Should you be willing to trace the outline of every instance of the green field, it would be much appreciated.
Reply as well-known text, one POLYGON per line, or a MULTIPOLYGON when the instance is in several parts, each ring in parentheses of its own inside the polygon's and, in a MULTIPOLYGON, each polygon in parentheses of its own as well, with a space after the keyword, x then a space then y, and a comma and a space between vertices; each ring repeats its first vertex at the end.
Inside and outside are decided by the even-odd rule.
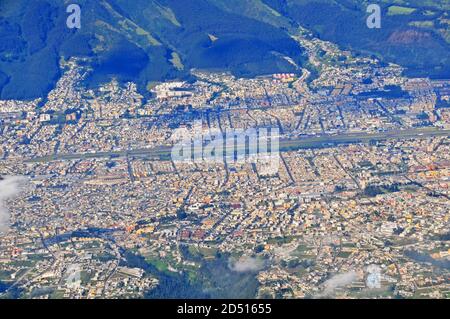
POLYGON ((388 8, 388 15, 408 15, 416 11, 416 10, 417 9, 413 8, 398 6, 392 6, 388 8))

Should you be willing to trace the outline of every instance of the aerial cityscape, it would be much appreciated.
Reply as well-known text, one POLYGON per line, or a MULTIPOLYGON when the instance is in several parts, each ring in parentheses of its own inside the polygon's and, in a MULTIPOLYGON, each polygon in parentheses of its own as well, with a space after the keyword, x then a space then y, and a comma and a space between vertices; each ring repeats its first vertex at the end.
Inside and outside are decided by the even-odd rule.
MULTIPOLYGON (((168 46, 165 62, 173 68, 171 76, 148 77, 153 66, 140 69, 131 52, 122 50, 117 63, 129 63, 133 71, 105 67, 86 54, 57 53, 57 75, 50 87, 34 68, 49 65, 35 57, 48 49, 42 43, 52 41, 49 26, 37 28, 35 42, 24 35, 24 49, 11 49, 18 41, 6 41, 0 48, 0 298, 12 299, 219 298, 274 299, 331 298, 375 298, 450 299, 450 110, 450 22, 448 1, 397 1, 377 1, 391 18, 408 19, 408 29, 395 30, 387 36, 405 46, 425 46, 439 35, 444 54, 441 70, 430 56, 442 51, 417 49, 415 56, 433 69, 427 77, 426 68, 403 63, 403 51, 376 54, 365 47, 336 43, 300 16, 284 14, 296 6, 322 2, 339 7, 356 1, 246 0, 241 19, 261 23, 255 34, 264 33, 262 25, 279 28, 288 37, 266 37, 284 47, 278 53, 261 42, 248 46, 227 28, 223 37, 231 37, 222 49, 235 45, 238 53, 218 55, 220 61, 230 66, 194 63, 208 52, 195 57, 176 47, 182 41, 144 27, 139 14, 120 1, 98 1, 97 31, 85 30, 83 17, 85 1, 80 1, 81 24, 69 29, 65 2, 55 19, 53 8, 57 1, 32 1, 56 26, 62 20, 61 32, 95 32, 97 54, 104 54, 109 43, 101 32, 117 33, 129 40, 146 52, 168 46), (234 65, 229 60, 245 51, 251 61, 234 65), (36 92, 20 86, 30 86, 29 81, 37 81, 36 92), (106 12, 118 22, 107 21, 106 12), (259 67, 259 59, 270 64, 259 67)), ((153 21, 170 20, 170 24, 188 34, 190 26, 176 0, 159 1, 139 1, 159 10, 153 21)), ((19 5, 7 0, 0 7, 0 33, 5 39, 17 28, 26 34, 26 23, 13 22, 19 5)), ((213 5, 233 17, 239 14, 227 6, 237 1, 199 0, 200 9, 213 5)), ((211 46, 220 42, 223 34, 201 29, 211 46)), ((361 27, 372 31, 366 24, 368 1, 361 1, 361 27)), ((214 26, 221 30, 230 26, 214 26)))

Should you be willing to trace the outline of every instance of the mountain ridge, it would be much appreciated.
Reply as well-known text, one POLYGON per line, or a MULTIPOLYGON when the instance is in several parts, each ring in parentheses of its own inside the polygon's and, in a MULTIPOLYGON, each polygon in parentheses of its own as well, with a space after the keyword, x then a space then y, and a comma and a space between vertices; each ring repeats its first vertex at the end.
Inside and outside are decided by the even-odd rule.
POLYGON ((0 48, 0 95, 2 99, 16 98, 29 99, 45 95, 59 75, 58 62, 60 57, 69 58, 73 56, 87 57, 91 60, 93 71, 85 83, 89 86, 95 86, 114 77, 120 80, 137 82, 144 94, 148 82, 179 78, 189 78, 189 69, 194 68, 227 70, 238 76, 253 76, 267 73, 295 71, 293 66, 280 56, 288 56, 301 65, 304 58, 302 49, 289 35, 266 23, 223 10, 206 0, 187 0, 182 2, 170 0, 150 1, 137 0, 132 2, 120 0, 80 1, 82 27, 78 30, 67 29, 65 21, 68 15, 65 11, 66 6, 54 0, 37 0, 28 6, 6 0, 0 7, 1 11, 0 26, 5 26, 3 36, 8 40, 0 48), (16 9, 5 10, 8 3, 16 9))
POLYGON ((0 99, 31 99, 45 96, 60 75, 59 58, 84 57, 89 59, 93 71, 84 83, 90 88, 114 78, 119 80, 136 82, 142 95, 149 94, 146 89, 148 83, 176 79, 190 79, 190 69, 211 69, 228 71, 239 77, 251 77, 264 74, 283 72, 297 72, 306 65, 307 58, 304 49, 291 36, 301 26, 311 31, 315 37, 336 43, 342 48, 361 54, 370 54, 385 62, 395 62, 405 67, 411 76, 450 77, 449 57, 450 45, 446 38, 446 26, 447 8, 438 1, 427 1, 428 6, 420 6, 417 1, 409 1, 418 7, 408 15, 390 16, 393 11, 388 1, 381 1, 383 12, 383 28, 375 30, 368 29, 365 24, 367 1, 337 0, 142 0, 128 1, 124 0, 74 1, 81 6, 81 28, 70 30, 66 25, 68 1, 52 0, 1 0, 0 5, 0 35, 3 41, 0 45, 0 99), (430 27, 429 19, 435 19, 434 27, 430 27), (285 57, 289 57, 295 63, 290 63, 285 57))

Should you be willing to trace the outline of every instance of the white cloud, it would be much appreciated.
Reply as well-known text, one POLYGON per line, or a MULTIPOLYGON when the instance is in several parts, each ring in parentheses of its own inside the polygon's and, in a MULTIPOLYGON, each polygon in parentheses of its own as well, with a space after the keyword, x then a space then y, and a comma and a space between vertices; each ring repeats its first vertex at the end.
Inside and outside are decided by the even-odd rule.
POLYGON ((9 212, 6 206, 5 201, 17 195, 20 191, 21 187, 24 183, 26 179, 23 177, 11 176, 7 176, 0 180, 0 233, 7 231, 9 226, 9 212))
POLYGON ((253 272, 261 270, 264 266, 264 261, 257 258, 242 256, 236 261, 231 261, 230 259, 229 268, 232 270, 238 272, 253 272))
POLYGON ((322 294, 320 295, 329 295, 333 293, 335 288, 344 287, 350 284, 355 280, 357 279, 357 273, 353 271, 348 272, 334 275, 333 277, 329 279, 323 284, 324 286, 324 290, 322 294))

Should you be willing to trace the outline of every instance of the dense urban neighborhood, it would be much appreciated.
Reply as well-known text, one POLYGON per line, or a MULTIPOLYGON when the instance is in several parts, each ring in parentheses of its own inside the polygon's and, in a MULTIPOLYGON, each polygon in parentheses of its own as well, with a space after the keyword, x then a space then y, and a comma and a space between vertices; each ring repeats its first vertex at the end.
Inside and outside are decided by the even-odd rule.
POLYGON ((257 298, 450 298, 450 138, 450 80, 405 77, 399 65, 381 63, 375 58, 355 56, 302 30, 296 40, 307 50, 309 68, 299 68, 297 72, 242 78, 221 71, 191 70, 195 80, 155 82, 147 84, 152 98, 142 97, 133 81, 124 84, 114 80, 93 90, 82 85, 90 70, 81 59, 60 60, 62 76, 45 99, 0 101, 0 189, 5 195, 0 194, 0 298, 162 298, 166 297, 257 298), (278 131, 277 167, 268 167, 263 158, 242 161, 227 157, 174 160, 171 149, 195 130, 204 135, 225 136, 231 132, 250 129, 278 131))

